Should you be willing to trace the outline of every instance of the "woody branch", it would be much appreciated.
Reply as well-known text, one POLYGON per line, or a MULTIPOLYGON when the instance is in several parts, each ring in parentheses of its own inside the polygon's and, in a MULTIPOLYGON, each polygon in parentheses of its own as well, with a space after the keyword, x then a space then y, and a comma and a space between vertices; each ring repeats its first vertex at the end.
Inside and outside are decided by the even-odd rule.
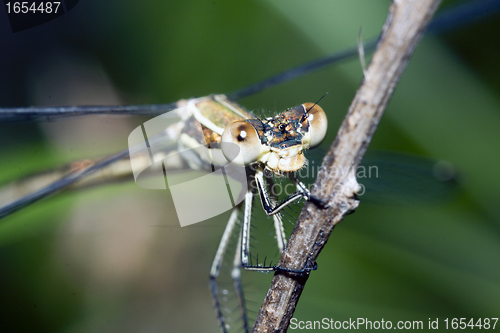
MULTIPOLYGON (((427 25, 441 0, 393 0, 375 52, 335 140, 323 161, 322 166, 312 190, 312 195, 328 203, 329 208, 322 209, 309 202, 305 204, 288 244, 279 261, 279 266, 298 271, 313 264, 327 241, 335 225, 340 222, 347 213, 355 209, 359 203, 355 196, 359 186, 356 180, 356 171, 365 153, 390 98, 411 56, 427 25)), ((283 332, 287 329, 299 298, 309 275, 288 274, 279 271, 274 277, 269 290, 257 318, 253 332, 283 332)))

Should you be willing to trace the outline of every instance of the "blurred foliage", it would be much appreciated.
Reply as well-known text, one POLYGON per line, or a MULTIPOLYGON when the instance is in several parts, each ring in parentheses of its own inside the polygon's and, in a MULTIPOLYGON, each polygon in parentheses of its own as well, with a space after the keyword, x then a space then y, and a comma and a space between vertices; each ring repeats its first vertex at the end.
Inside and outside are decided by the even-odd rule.
MULTIPOLYGON (((363 180, 367 190, 359 208, 337 227, 318 260, 319 268, 310 278, 294 315, 299 320, 366 318, 370 320, 442 320, 455 317, 475 318, 500 317, 500 211, 500 179, 498 175, 500 134, 500 74, 498 37, 500 22, 498 14, 442 35, 424 37, 392 98, 369 150, 403 154, 392 165, 376 154, 364 162, 380 166, 379 178, 363 180), (440 183, 430 171, 438 160, 449 162, 457 173, 451 182, 440 183)), ((390 1, 273 1, 237 2, 224 0, 206 1, 87 1, 82 1, 69 13, 40 27, 13 34, 6 20, 0 22, 1 35, 0 70, 0 106, 83 104, 153 104, 235 90, 301 63, 355 45, 360 26, 365 40, 378 36, 390 1)), ((143 331, 196 332, 218 331, 208 291, 208 272, 227 214, 182 230, 172 218, 172 206, 163 192, 141 190, 131 183, 74 193, 62 193, 41 201, 0 221, 0 303, 2 332, 143 331)), ((126 148, 128 132, 145 120, 140 117, 86 117, 49 122, 0 125, 0 180, 2 184, 35 171, 50 168, 75 159, 97 157, 126 148)), ((331 93, 320 103, 329 115, 329 135, 318 151, 327 151, 363 75, 358 60, 353 59, 239 101, 247 109, 266 115, 331 93)), ((252 288, 266 288, 269 276, 252 288)), ((317 166, 322 155, 310 151, 317 166)), ((444 1, 442 8, 452 6, 459 1, 444 1)))

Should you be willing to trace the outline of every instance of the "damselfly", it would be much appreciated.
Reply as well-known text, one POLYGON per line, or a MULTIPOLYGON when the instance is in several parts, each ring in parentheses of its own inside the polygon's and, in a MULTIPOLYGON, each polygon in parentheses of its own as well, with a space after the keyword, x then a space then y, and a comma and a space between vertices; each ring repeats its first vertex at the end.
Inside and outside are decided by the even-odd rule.
MULTIPOLYGON (((179 121, 168 125, 154 124, 160 129, 156 136, 149 136, 147 148, 139 153, 134 152, 135 140, 130 141, 136 131, 142 137, 142 131, 147 131, 160 116, 137 128, 129 137, 130 161, 137 182, 140 175, 144 179, 143 171, 155 161, 161 161, 163 169, 183 169, 178 166, 186 164, 190 168, 211 171, 225 167, 229 161, 236 165, 247 169, 240 181, 249 183, 243 200, 238 200, 224 233, 210 272, 211 289, 221 327, 225 332, 230 326, 225 322, 219 299, 219 293, 216 280, 240 211, 244 212, 236 254, 231 275, 241 304, 244 304, 240 279, 241 275, 240 269, 263 271, 283 270, 290 272, 284 268, 250 263, 250 221, 254 195, 258 192, 263 207, 267 215, 273 216, 279 252, 283 251, 286 244, 286 237, 279 212, 293 202, 301 198, 312 199, 307 187, 295 176, 295 172, 305 167, 306 161, 304 154, 305 150, 318 146, 325 137, 328 125, 325 113, 317 104, 307 103, 287 110, 277 116, 260 119, 249 113, 222 95, 214 95, 209 97, 186 100, 185 105, 169 113, 178 116, 179 121), (278 202, 274 193, 272 176, 286 174, 298 189, 286 197, 282 202, 278 202), (184 158, 171 163, 171 156, 179 153, 173 149, 180 149, 184 158), (178 145, 168 144, 173 139, 178 145), (210 148, 205 151, 198 148, 210 148)), ((47 188, 58 188, 57 182, 61 180, 57 180, 6 205, 2 210, 4 216, 25 205, 24 198, 44 191, 51 192, 47 188)), ((23 181, 28 184, 46 181, 47 175, 43 174, 23 181)), ((3 192, 5 197, 21 188, 22 184, 13 184, 3 192)), ((90 168, 83 166, 81 171, 77 170, 62 180, 81 175, 90 168)), ((242 305, 242 315, 243 327, 247 330, 248 325, 246 311, 242 305)), ((184 196, 195 194, 200 189, 195 186, 183 193, 184 196)), ((191 213, 182 211, 183 207, 176 202, 177 215, 191 213)), ((209 212, 201 211, 202 220, 213 216, 209 212)), ((211 195, 218 197, 220 194, 211 189, 211 195)), ((320 201, 316 199, 315 203, 322 205, 320 201)), ((224 209, 215 212, 220 214, 224 209)))
MULTIPOLYGON (((57 317, 62 311, 48 309, 47 304, 62 304, 62 301, 53 301, 57 294, 67 295, 69 302, 65 306, 70 310, 73 303, 73 308, 85 308, 84 315, 80 315, 79 323, 90 330, 105 330, 112 321, 118 329, 136 331, 140 328, 156 330, 167 328, 171 331, 207 331, 206 323, 213 323, 213 310, 206 305, 210 303, 210 298, 205 283, 207 275, 202 272, 207 270, 210 258, 213 254, 211 250, 206 250, 209 246, 206 239, 207 229, 202 227, 194 227, 187 231, 179 228, 173 233, 170 228, 163 225, 166 217, 159 217, 157 212, 164 210, 172 209, 172 207, 163 207, 164 201, 155 205, 151 192, 145 191, 138 192, 135 185, 131 184, 128 188, 133 190, 135 194, 129 195, 131 200, 121 201, 120 196, 125 191, 123 186, 105 189, 105 193, 92 191, 87 194, 83 193, 77 196, 78 199, 90 201, 90 205, 74 208, 74 213, 70 215, 64 208, 70 206, 68 197, 44 201, 20 212, 4 220, 3 230, 4 240, 8 237, 8 241, 12 244, 17 238, 10 233, 5 232, 6 228, 15 229, 15 235, 23 235, 35 253, 41 257, 44 252, 44 246, 36 246, 40 244, 61 249, 57 262, 63 262, 64 273, 79 278, 78 288, 64 288, 68 283, 61 283, 57 280, 51 280, 56 292, 45 291, 52 285, 48 281, 43 284, 41 275, 41 267, 28 275, 35 276, 35 282, 40 281, 38 285, 25 283, 32 288, 29 304, 21 302, 20 310, 24 313, 31 312, 36 313, 30 318, 38 318, 48 313, 47 317, 57 317), (53 214, 66 215, 74 222, 65 223, 66 227, 57 242, 50 242, 43 230, 49 221, 58 221, 53 215, 49 217, 42 213, 48 210, 53 206, 53 214), (135 216, 135 221, 146 221, 149 226, 150 232, 145 232, 143 228, 136 228, 129 222, 118 223, 115 228, 99 229, 106 225, 106 221, 118 221, 119 211, 123 215, 135 216), (158 264, 141 264, 140 258, 148 258, 147 254, 159 259, 158 264), (138 240, 143 239, 150 239, 155 238, 152 233, 157 234, 158 242, 153 245, 145 245, 138 240), (86 240, 76 235, 101 235, 101 238, 90 238, 86 240), (123 240, 124 247, 119 249, 111 246, 117 243, 119 239, 123 240), (133 207, 139 207, 140 202, 145 203, 139 214, 133 211, 133 207), (133 299, 139 300, 131 305, 126 305, 125 299, 133 299), (136 234, 137 238, 131 238, 126 230, 136 234), (105 248, 109 246, 108 251, 97 252, 98 248, 105 248), (82 268, 76 268, 84 266, 96 268, 89 271, 82 268), (177 299, 168 305, 164 299, 177 299), (116 296, 116 302, 109 301, 108 297, 116 296), (140 280, 139 276, 149 276, 147 280, 140 280), (178 246, 174 248, 166 248, 166 244, 178 246), (89 259, 83 258, 84 253, 90 255, 89 259), (125 253, 121 257, 112 253, 125 253), (70 243, 78 247, 70 249, 70 243), (111 266, 118 269, 113 273, 111 266), (138 288, 125 288, 132 285, 138 288), (39 315, 40 308, 45 312, 39 315), (201 281, 194 279, 199 275, 201 281), (139 318, 144 319, 138 325, 139 318), (185 319, 186 314, 192 317, 185 319), (165 314, 170 316, 165 320, 165 314), (129 253, 123 249, 130 249, 129 253), (101 210, 105 206, 105 211, 101 210), (163 269, 159 267, 168 267, 163 269)), ((331 316, 332 312, 341 313, 360 298, 370 292, 369 283, 359 283, 359 277, 364 274, 348 274, 356 269, 362 269, 363 265, 356 265, 357 261, 361 263, 368 262, 373 263, 377 260, 364 260, 362 255, 357 256, 356 251, 361 252, 359 246, 355 252, 346 240, 345 248, 349 249, 348 253, 341 252, 341 257, 350 263, 339 267, 338 258, 335 266, 339 269, 335 271, 324 270, 314 277, 325 281, 311 286, 311 292, 319 297, 320 301, 303 299, 304 308, 310 308, 313 313, 321 313, 321 316, 331 316), (340 293, 340 298, 334 302, 329 299, 328 291, 312 289, 322 285, 331 286, 331 281, 335 279, 335 284, 343 288, 348 285, 346 279, 352 277, 355 282, 357 275, 358 283, 344 290, 354 290, 345 294, 340 293), (338 272, 343 271, 342 277, 338 272), (353 256, 355 260, 348 260, 353 256), (362 286, 367 286, 361 291, 362 286)), ((333 84, 334 90, 328 85, 321 84, 317 86, 312 85, 318 82, 317 78, 300 82, 301 89, 307 89, 303 96, 294 91, 290 94, 289 86, 285 87, 282 92, 271 91, 272 97, 265 101, 246 100, 244 104, 251 109, 263 106, 267 109, 282 109, 286 106, 294 105, 307 99, 314 98, 328 89, 332 94, 325 103, 324 109, 331 113, 335 110, 345 110, 346 102, 338 91, 345 89, 347 79, 339 72, 334 74, 342 79, 337 84, 333 84), (279 106, 274 107, 275 100, 279 106), (337 102, 340 106, 334 106, 337 102)), ((227 91, 232 90, 234 86, 212 86, 208 88, 199 88, 196 80, 190 80, 189 85, 185 85, 182 78, 175 76, 176 71, 188 77, 197 77, 188 73, 182 65, 173 66, 169 73, 162 74, 163 81, 156 81, 154 76, 127 85, 143 85, 150 81, 152 86, 165 86, 175 81, 175 87, 168 87, 177 90, 179 96, 203 95, 213 91, 227 91)), ((65 153, 72 154, 72 150, 76 151, 72 155, 61 158, 57 161, 47 160, 39 147, 27 149, 28 145, 23 145, 24 155, 30 157, 20 162, 15 161, 16 166, 25 170, 18 170, 10 176, 4 175, 5 179, 10 179, 28 173, 31 165, 35 165, 33 161, 41 161, 40 166, 44 165, 48 167, 66 161, 88 156, 96 157, 100 155, 92 150, 82 151, 77 151, 75 144, 64 138, 61 145, 66 145, 65 153)), ((212 76, 223 75, 226 82, 234 82, 235 89, 239 81, 233 77, 227 77, 228 68, 233 69, 248 61, 227 53, 238 49, 238 44, 231 42, 231 50, 223 49, 202 58, 186 62, 190 67, 199 66, 195 71, 204 72, 205 68, 198 64, 208 63, 206 59, 226 57, 231 59, 220 62, 224 65, 215 69, 211 68, 206 69, 212 76), (227 63, 233 59, 239 59, 234 63, 227 63)), ((119 46, 115 48, 118 54, 128 53, 132 55, 132 60, 126 61, 116 55, 105 57, 111 50, 104 49, 102 60, 110 67, 115 66, 126 72, 125 68, 134 68, 137 63, 148 62, 155 57, 154 52, 147 55, 142 54, 143 44, 136 44, 129 39, 127 42, 133 45, 133 49, 124 49, 119 46)), ((194 25, 182 15, 175 14, 172 18, 168 19, 161 15, 161 21, 172 25, 165 28, 160 24, 154 29, 169 31, 174 31, 183 27, 188 29, 194 25), (182 21, 176 20, 175 17, 183 17, 182 21)), ((37 267, 35 263, 43 261, 29 259, 33 256, 23 255, 12 247, 6 247, 6 251, 16 264, 9 267, 18 267, 19 263, 25 263, 30 266, 37 267)), ((199 40, 189 39, 189 43, 181 46, 176 43, 175 47, 170 44, 166 47, 183 49, 182 56, 189 58, 200 54, 199 49, 199 40)), ((257 52, 259 46, 272 56, 277 41, 289 40, 284 37, 275 37, 271 43, 265 42, 259 39, 258 43, 249 45, 248 49, 257 52)), ((120 141, 123 148, 123 140, 135 126, 141 123, 146 119, 138 119, 120 135, 112 135, 115 139, 120 141)), ((253 18, 246 10, 244 16, 251 22, 258 22, 262 20, 270 24, 274 24, 269 17, 265 18, 266 13, 259 11, 259 19, 253 18)), ((22 284, 26 279, 22 268, 8 270, 15 275, 12 280, 22 284)), ((308 52, 297 52, 302 56, 306 54, 312 56, 314 47, 310 46, 292 47, 287 54, 291 54, 299 49, 304 49, 308 52)), ((270 59, 256 65, 250 65, 255 72, 261 70, 268 74, 269 69, 265 67, 267 62, 271 63, 270 59)), ((348 11, 337 8, 333 11, 328 11, 324 5, 317 11, 342 14, 340 18, 345 18, 348 11)), ((351 45, 355 39, 361 23, 355 23, 352 36, 344 37, 349 40, 347 45, 351 45)), ((407 110, 417 108, 415 100, 411 102, 409 109, 397 104, 397 93, 396 100, 392 105, 399 110, 407 110)), ((387 296, 386 290, 393 290, 377 284, 371 296, 375 297, 376 291, 387 296)), ((14 133, 9 135, 9 146, 25 137, 14 133)), ((28 49, 21 52, 16 56, 27 56, 38 53, 30 49, 36 44, 30 44, 28 49)), ((122 28, 133 30, 137 36, 137 31, 133 24, 133 17, 124 21, 128 23, 122 28)), ((69 126, 69 120, 46 124, 52 127, 64 127, 69 126)), ((43 275, 62 270, 58 265, 51 266, 45 263, 48 268, 43 275)), ((172 57, 164 57, 165 52, 161 52, 153 47, 160 56, 163 63, 173 62, 172 57)), ((359 67, 356 63, 356 74, 353 79, 353 90, 360 78, 359 67)), ((28 102, 16 103, 22 105, 38 104, 57 104, 49 101, 28 102)), ((9 157, 5 162, 11 165, 9 160, 16 158, 17 154, 10 151, 2 156, 9 157)), ((206 11, 201 15, 193 15, 193 20, 211 13, 204 6, 200 12, 206 11)), ((418 114, 432 108, 428 105, 418 105, 418 114)), ((400 267, 404 265, 393 259, 387 267, 400 267)), ((399 215, 395 220, 404 219, 407 224, 410 219, 399 211, 399 215)), ((433 151, 435 156, 439 156, 435 146, 425 146, 428 151, 433 151)), ((31 85, 33 90, 40 85, 48 85, 48 79, 45 83, 35 82, 31 85)), ((101 39, 92 40, 92 44, 99 44, 107 39, 101 35, 101 39)), ((370 239, 361 238, 357 244, 370 244, 370 239)), ((237 33, 240 42, 251 43, 251 39, 247 40, 237 33)), ((431 54, 442 53, 434 47, 429 47, 431 54)), ((319 23, 319 19, 313 20, 296 20, 302 22, 319 23)), ((371 224, 367 228, 375 228, 380 227, 382 223, 371 224)), ((228 12, 226 17, 231 18, 237 17, 234 12, 228 12)), ((101 146, 103 141, 94 139, 95 146, 101 146)), ((390 303, 396 308, 401 308, 401 302, 390 303)), ((422 103, 426 100, 415 93, 416 98, 422 103)), ((451 57, 441 63, 449 65, 453 57, 451 57)), ((296 316, 306 319, 310 318, 298 312, 296 316)), ((430 279, 418 279, 421 284, 425 281, 432 281, 432 275, 430 279)), ((88 26, 88 20, 82 19, 82 26, 88 26)), ((177 97, 164 97, 163 100, 176 100, 177 97)), ((173 13, 193 12, 184 8, 184 12, 177 10, 173 13)), ((374 10, 367 11, 368 16, 374 16, 374 10)), ((67 327, 68 323, 58 323, 59 327, 67 327)), ((17 82, 14 76, 11 86, 15 87, 17 82)), ((81 124, 87 120, 80 118, 76 123, 81 124)), ((84 128, 80 125, 71 131, 76 134, 78 128, 84 128)), ((403 306, 406 310, 411 311, 415 307, 403 306)), ((33 131, 33 128, 23 127, 26 132, 33 131)), ((363 13, 366 9, 356 12, 356 17, 363 13)), ((356 232, 356 224, 352 226, 351 233, 356 232)), ((412 152, 421 152, 420 148, 413 148, 412 152)), ((365 27, 365 35, 369 36, 369 29, 365 27)), ((221 236, 219 234, 213 237, 214 242, 221 236)), ((214 19, 210 22, 224 22, 219 19, 214 19)), ((443 95, 443 90, 437 89, 435 91, 443 95)), ((152 71, 150 67, 145 66, 145 71, 152 71)), ((155 36, 155 45, 161 45, 158 41, 155 36)), ((75 45, 86 45, 90 43, 83 42, 75 45)), ((442 145, 444 140, 434 140, 442 145)), ((426 245, 426 249, 430 251, 433 247, 426 245)), ((458 76, 457 71, 453 71, 454 77, 458 76)), ((416 289, 408 288, 408 290, 420 290, 417 285, 416 289)), ((372 303, 368 302, 361 302, 367 306, 372 303)), ((141 37, 145 44, 149 40, 141 37)), ((40 320, 39 327, 48 327, 43 325, 40 320)), ((418 52, 425 52, 425 46, 418 52)), ((449 105, 447 99, 447 103, 441 103, 438 105, 449 105)), ((100 132, 110 131, 108 127, 100 132)), ((375 253, 370 247, 368 253, 375 253)), ((207 38, 202 33, 200 39, 207 38)), ((85 141, 85 136, 77 140, 85 141)), ((346 44, 339 43, 335 48, 346 44)), ((402 297, 410 294, 403 292, 402 297)), ((111 123, 116 120, 104 120, 111 123)), ((4 128, 4 134, 10 129, 4 128)), ((425 238, 427 244, 431 238, 425 238)), ((111 153, 114 148, 107 148, 111 153)), ((451 248, 440 253, 447 253, 451 248)), ((344 32, 350 28, 343 27, 344 32)), ((391 258, 383 255, 377 257, 391 258)), ((386 15, 384 10, 381 19, 386 15)), ((383 219, 391 219, 385 215, 383 219)), ((286 4, 291 10, 292 5, 286 4)), ((315 36, 321 38, 321 33, 315 36)), ((284 56, 282 61, 288 61, 284 56)), ((273 68, 278 64, 272 63, 273 68)), ((430 88, 427 80, 426 87, 430 88)), ((116 77, 122 78, 119 73, 116 77)), ((244 79, 251 82, 253 79, 244 79)), ((332 21, 331 16, 327 22, 332 21)), ((10 90, 4 88, 3 92, 10 90)), ((252 58, 257 58, 253 53, 252 58)), ((213 226, 213 221, 208 223, 213 226)), ((205 31, 211 31, 208 27, 205 31)), ((410 245, 415 243, 408 241, 410 245)), ((425 72, 422 67, 421 73, 425 72)), ((349 99, 351 94, 345 98, 349 99)), ((364 212, 360 211, 358 216, 364 212)))

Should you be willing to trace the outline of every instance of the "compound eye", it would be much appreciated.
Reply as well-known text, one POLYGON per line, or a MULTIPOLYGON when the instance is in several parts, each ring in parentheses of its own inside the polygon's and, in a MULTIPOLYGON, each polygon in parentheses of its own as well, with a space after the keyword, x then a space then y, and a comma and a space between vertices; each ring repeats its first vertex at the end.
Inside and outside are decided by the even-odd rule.
POLYGON ((309 130, 310 134, 310 147, 313 148, 319 145, 323 140, 325 138, 328 126, 328 123, 326 115, 321 107, 312 103, 304 103, 303 105, 307 112, 307 118, 309 122, 310 128, 309 130))
POLYGON ((226 127, 222 135, 221 144, 222 151, 225 157, 230 161, 234 161, 239 153, 242 159, 243 160, 236 160, 235 163, 242 165, 248 165, 254 162, 259 158, 261 147, 261 141, 255 128, 250 123, 243 121, 236 121, 226 127))

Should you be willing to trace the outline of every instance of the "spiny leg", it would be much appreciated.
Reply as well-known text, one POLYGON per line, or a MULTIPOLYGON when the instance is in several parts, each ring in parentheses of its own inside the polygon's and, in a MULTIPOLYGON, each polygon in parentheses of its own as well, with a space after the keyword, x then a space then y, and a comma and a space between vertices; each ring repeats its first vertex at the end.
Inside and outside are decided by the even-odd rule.
MULTIPOLYGON (((250 240, 251 212, 253 201, 254 193, 255 189, 251 187, 245 195, 244 208, 244 217, 242 225, 241 238, 241 265, 244 269, 249 270, 253 270, 262 271, 264 267, 250 265, 249 261, 250 253, 250 240)), ((272 267, 271 269, 267 269, 268 271, 272 271, 272 267)))
MULTIPOLYGON (((250 220, 254 193, 257 189, 264 207, 272 207, 275 203, 275 196, 272 192, 270 196, 265 186, 268 185, 272 186, 272 180, 268 178, 264 179, 263 171, 260 167, 256 170, 255 177, 255 186, 248 191, 245 198, 244 219, 242 226, 241 260, 242 267, 246 270, 251 270, 265 272, 275 271, 277 267, 271 266, 260 266, 257 262, 257 265, 251 265, 249 262, 250 220)), ((271 213, 266 212, 269 216, 273 215, 274 224, 277 236, 278 246, 281 253, 286 245, 286 241, 281 216, 277 213, 287 205, 284 205, 271 213)), ((302 193, 295 198, 288 203, 288 204, 302 197, 302 193)))
MULTIPOLYGON (((251 213, 255 188, 249 188, 246 194, 243 207, 244 215, 239 236, 237 248, 233 262, 231 276, 241 312, 240 316, 243 326, 244 331, 248 332, 248 323, 243 292, 241 282, 241 267, 247 270, 266 271, 279 271, 299 274, 310 271, 312 269, 307 269, 303 271, 299 271, 272 266, 273 267, 253 266, 249 264, 249 253, 250 233, 251 213)), ((225 321, 222 311, 218 292, 217 279, 228 245, 230 237, 236 225, 239 209, 235 208, 231 214, 230 218, 224 232, 211 268, 210 277, 210 285, 214 304, 221 329, 222 332, 226 333, 229 327, 225 321)), ((309 193, 306 188, 298 179, 298 183, 294 181, 299 192, 294 194, 292 199, 289 198, 279 205, 275 207, 272 213, 267 215, 273 215, 274 223, 277 235, 278 246, 281 253, 286 245, 286 240, 281 219, 278 212, 289 204, 301 197, 307 197, 309 193)), ((264 207, 264 201, 270 208, 276 203, 276 195, 271 192, 271 197, 263 186, 267 185, 273 187, 272 179, 268 178, 264 179, 263 171, 259 169, 256 175, 256 184, 264 207)))
MULTIPOLYGON (((220 269, 229 243, 230 237, 235 227, 238 217, 239 211, 238 207, 233 209, 231 214, 218 247, 216 254, 211 267, 210 276, 210 288, 214 305, 221 330, 223 333, 227 333, 227 328, 222 311, 221 306, 219 299, 218 288, 216 279, 219 275, 220 269)), ((237 246, 239 248, 239 241, 237 246)))
MULTIPOLYGON (((274 224, 276 235, 276 239, 279 250, 279 253, 282 253, 285 247, 287 242, 283 224, 281 214, 275 214, 271 216, 273 216, 274 224)), ((275 205, 277 204, 278 198, 274 189, 274 180, 270 177, 265 177, 269 190, 270 202, 275 205)))
MULTIPOLYGON (((231 273, 231 277, 233 281, 233 285, 236 293, 240 310, 240 316, 242 323, 244 332, 248 333, 248 322, 246 310, 245 301, 241 281, 241 269, 242 265, 241 258, 241 247, 237 246, 233 262, 233 267, 231 273)), ((238 245, 241 244, 242 234, 240 233, 238 240, 238 245)))
MULTIPOLYGON (((255 177, 255 181, 261 200, 263 208, 268 216, 276 216, 283 209, 295 201, 303 197, 309 200, 313 200, 314 202, 322 207, 328 207, 322 201, 316 198, 312 198, 308 189, 301 181, 297 179, 294 173, 289 173, 290 180, 296 185, 297 191, 286 198, 280 203, 273 206, 273 200, 270 196, 265 186, 264 177, 265 179, 264 170, 260 167, 256 170, 255 177)), ((245 262, 243 260, 243 267, 248 270, 269 271, 286 272, 294 274, 307 274, 312 270, 316 269, 318 265, 311 263, 302 269, 298 270, 275 266, 268 267, 258 266, 245 266, 245 262)))
POLYGON ((304 183, 303 183, 297 178, 295 173, 293 172, 294 173, 289 173, 288 175, 291 181, 295 183, 297 188, 297 191, 300 192, 304 193, 306 198, 320 208, 325 209, 329 207, 329 205, 324 201, 316 197, 311 195, 309 190, 304 183))
POLYGON ((304 184, 299 181, 295 178, 289 178, 295 183, 298 191, 290 195, 286 198, 280 203, 273 206, 273 204, 265 187, 264 174, 264 170, 259 167, 256 172, 255 176, 255 180, 259 194, 261 199, 262 205, 265 211, 268 216, 274 215, 293 202, 301 198, 310 199, 310 194, 304 184))

